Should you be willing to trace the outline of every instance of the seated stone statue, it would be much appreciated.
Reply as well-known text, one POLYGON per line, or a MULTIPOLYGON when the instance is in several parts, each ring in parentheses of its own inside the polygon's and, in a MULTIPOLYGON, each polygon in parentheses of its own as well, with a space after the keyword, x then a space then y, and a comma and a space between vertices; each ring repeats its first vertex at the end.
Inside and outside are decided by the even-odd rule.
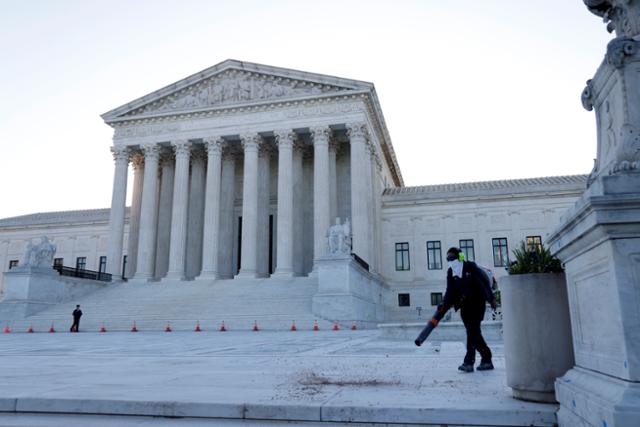
POLYGON ((49 241, 48 237, 42 236, 39 244, 35 245, 30 241, 28 242, 22 267, 51 267, 53 263, 53 259, 56 251, 56 246, 49 241))
POLYGON ((351 251, 351 232, 349 219, 346 220, 344 224, 340 224, 340 218, 336 218, 335 223, 328 230, 326 234, 328 246, 328 255, 348 255, 351 251))

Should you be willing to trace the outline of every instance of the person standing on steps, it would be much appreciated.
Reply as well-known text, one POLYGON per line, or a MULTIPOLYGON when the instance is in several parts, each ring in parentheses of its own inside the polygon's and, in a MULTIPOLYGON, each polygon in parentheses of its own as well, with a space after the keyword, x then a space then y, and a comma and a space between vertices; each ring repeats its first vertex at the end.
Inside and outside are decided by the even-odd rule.
POLYGON ((80 305, 76 305, 76 307, 72 314, 73 316, 73 323, 71 327, 70 332, 79 332, 79 325, 80 319, 83 313, 80 309, 80 305))
POLYGON ((487 301, 495 311, 496 305, 496 300, 491 288, 491 283, 489 278, 482 268, 470 261, 464 261, 464 254, 457 247, 452 247, 447 252, 447 261, 449 267, 447 271, 447 286, 441 307, 445 312, 453 306, 456 310, 461 309, 461 317, 467 334, 467 349, 463 364, 457 368, 463 372, 474 372, 476 350, 480 353, 481 362, 476 369, 480 370, 489 370, 494 369, 492 362, 492 354, 482 335, 480 326, 483 319, 487 301))

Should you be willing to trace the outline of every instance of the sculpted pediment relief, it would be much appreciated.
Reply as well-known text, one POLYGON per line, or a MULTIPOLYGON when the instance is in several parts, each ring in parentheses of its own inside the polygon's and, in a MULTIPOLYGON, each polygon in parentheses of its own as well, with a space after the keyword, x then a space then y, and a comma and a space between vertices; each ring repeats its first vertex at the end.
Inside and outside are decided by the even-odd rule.
POLYGON ((204 109, 212 107, 228 106, 267 101, 274 101, 349 91, 357 88, 343 87, 259 73, 236 70, 228 70, 202 80, 192 85, 156 100, 150 102, 123 115, 122 117, 149 115, 156 113, 175 112, 204 109))

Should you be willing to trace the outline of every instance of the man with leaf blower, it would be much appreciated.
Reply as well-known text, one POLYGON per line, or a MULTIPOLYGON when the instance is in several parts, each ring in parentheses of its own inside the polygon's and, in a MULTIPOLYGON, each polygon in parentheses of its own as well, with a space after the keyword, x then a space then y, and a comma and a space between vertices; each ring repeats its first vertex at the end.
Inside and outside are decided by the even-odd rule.
POLYGON ((487 301, 494 310, 496 306, 495 297, 491 289, 491 282, 484 270, 473 262, 464 260, 464 255, 457 247, 452 247, 447 252, 447 261, 449 267, 447 271, 447 286, 443 301, 438 307, 433 317, 414 343, 419 347, 451 307, 461 310, 461 317, 466 330, 467 338, 467 351, 462 365, 457 368, 464 372, 473 372, 474 368, 476 351, 480 352, 481 362, 476 369, 481 370, 489 370, 494 369, 492 362, 492 354, 481 333, 480 325, 484 317, 487 301))

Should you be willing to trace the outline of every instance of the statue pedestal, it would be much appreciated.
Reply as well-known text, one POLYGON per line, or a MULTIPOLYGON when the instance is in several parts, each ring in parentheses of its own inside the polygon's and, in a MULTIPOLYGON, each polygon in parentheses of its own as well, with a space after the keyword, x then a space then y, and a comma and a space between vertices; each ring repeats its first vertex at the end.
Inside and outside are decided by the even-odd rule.
POLYGON ((0 315, 4 318, 23 318, 49 307, 58 301, 57 294, 59 290, 57 281, 58 273, 50 267, 17 267, 4 273, 5 292, 5 296, 2 302, 2 312, 0 315))
POLYGON ((357 322, 369 327, 374 327, 384 319, 384 311, 383 296, 387 289, 383 282, 375 275, 365 270, 349 254, 338 254, 317 259, 318 285, 318 293, 313 297, 312 308, 314 314, 329 320, 347 323, 357 322))
POLYGON ((637 426, 640 419, 640 172, 626 172, 615 175, 598 177, 573 208, 563 216, 560 227, 547 239, 552 251, 565 263, 576 366, 556 381, 556 397, 560 404, 558 419, 561 426, 637 426))

